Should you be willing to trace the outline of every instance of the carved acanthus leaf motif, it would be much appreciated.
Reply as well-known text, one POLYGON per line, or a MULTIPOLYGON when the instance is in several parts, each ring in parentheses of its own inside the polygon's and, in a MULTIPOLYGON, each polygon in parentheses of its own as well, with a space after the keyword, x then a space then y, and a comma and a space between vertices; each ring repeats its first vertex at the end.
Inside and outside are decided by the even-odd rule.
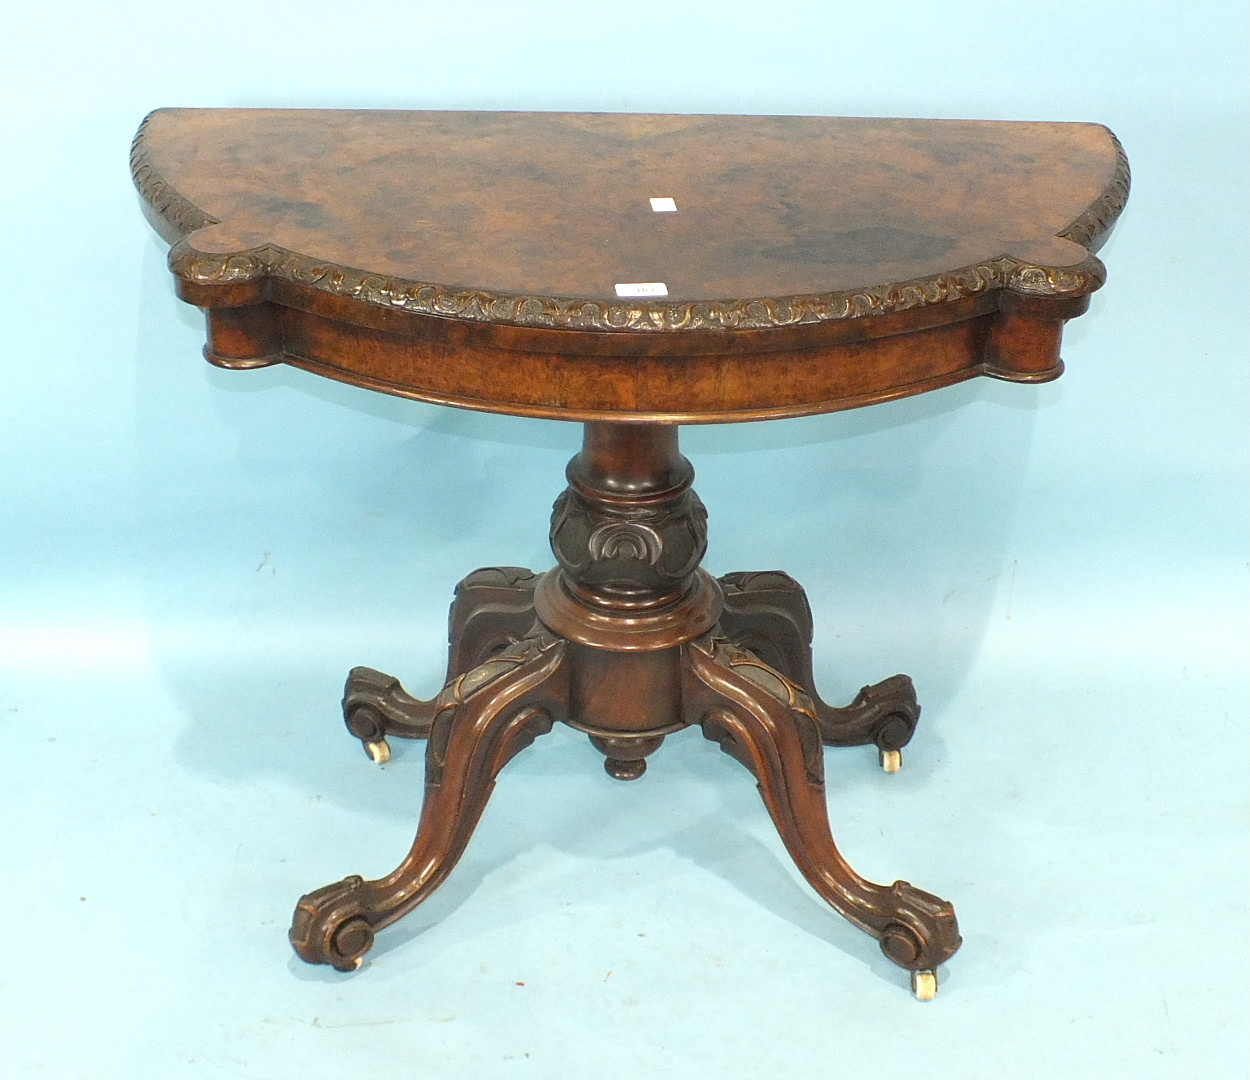
POLYGON ((765 664, 750 652, 724 639, 714 640, 716 659, 764 690, 788 708, 806 716, 815 724, 817 720, 811 699, 804 690, 779 672, 765 664))
POLYGON ((171 247, 168 262, 171 272, 180 279, 199 285, 237 284, 262 278, 271 271, 270 248, 260 248, 243 252, 220 254, 199 252, 183 240, 171 247))
POLYGON ((1070 240, 1088 248, 1114 224, 1127 203, 1131 184, 1131 171, 1123 146, 1113 133, 1108 131, 1116 152, 1116 164, 1111 181, 1098 200, 1073 222, 1058 234, 1062 238, 1070 240))
POLYGON ((544 630, 511 645, 475 668, 453 680, 445 687, 437 700, 446 702, 449 707, 460 706, 492 684, 559 644, 559 640, 544 630))
MULTIPOLYGON (((1005 286, 1012 260, 999 259, 922 279, 852 291, 760 299, 659 303, 640 301, 617 303, 583 299, 495 294, 481 290, 464 290, 333 267, 293 252, 269 247, 246 253, 273 276, 325 292, 411 312, 471 321, 557 329, 644 332, 754 329, 807 324, 896 312, 960 299, 1005 286)), ((225 256, 203 255, 187 263, 171 261, 171 270, 180 275, 184 266, 201 285, 236 280, 225 256)))
MULTIPOLYGON (((697 677, 715 691, 724 694, 726 690, 717 674, 718 669, 730 671, 780 704, 797 728, 808 782, 817 787, 823 787, 823 753, 818 721, 812 701, 803 689, 751 653, 720 637, 711 637, 692 643, 690 656, 696 660, 694 668, 697 677), (711 661, 710 666, 697 658, 701 655, 711 661)), ((703 719, 705 735, 718 741, 724 750, 755 772, 750 738, 739 717, 739 708, 712 708, 703 719)))
POLYGON ((271 245, 229 254, 203 253, 182 240, 171 249, 169 264, 173 274, 196 285, 235 284, 269 275, 324 292, 411 312, 477 322, 560 329, 659 332, 771 328, 888 314, 957 300, 1007 287, 1042 295, 1078 295, 1099 288, 1104 277, 1085 266, 1077 268, 1028 267, 1009 256, 927 278, 848 292, 754 300, 619 305, 590 300, 497 295, 479 290, 457 290, 434 284, 409 282, 329 265, 271 245))
POLYGON ((1009 273, 1007 285, 1012 291, 1037 296, 1054 297, 1083 296, 1100 288, 1106 277, 1104 264, 1094 256, 1090 256, 1084 263, 1070 267, 1046 267, 1011 261, 1014 265, 1009 273))
POLYGON ((174 225, 181 234, 185 235, 217 223, 216 219, 208 215, 188 201, 163 180, 155 171, 146 151, 145 135, 152 113, 142 121, 133 141, 130 154, 130 164, 133 180, 141 196, 163 219, 174 225))

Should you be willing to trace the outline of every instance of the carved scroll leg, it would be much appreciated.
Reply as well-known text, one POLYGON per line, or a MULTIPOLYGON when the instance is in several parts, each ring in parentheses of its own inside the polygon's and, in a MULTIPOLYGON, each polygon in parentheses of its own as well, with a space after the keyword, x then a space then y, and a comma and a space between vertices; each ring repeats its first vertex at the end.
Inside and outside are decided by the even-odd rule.
POLYGON ((456 864, 480 818, 500 770, 520 750, 551 728, 562 699, 556 681, 564 656, 565 644, 546 635, 524 640, 475 669, 453 680, 434 703, 434 718, 429 735, 425 799, 416 836, 408 856, 393 873, 374 881, 352 876, 300 898, 289 937, 298 956, 311 963, 327 963, 344 972, 355 969, 373 943, 375 931, 401 918, 429 896, 456 864))
POLYGON ((888 887, 869 882, 858 875, 840 855, 830 831, 824 792, 822 748, 810 700, 799 687, 749 653, 727 642, 704 639, 686 646, 686 666, 692 680, 687 700, 697 711, 705 733, 755 774, 765 803, 792 858, 815 890, 850 922, 877 938, 885 955, 901 967, 925 974, 917 985, 918 997, 934 969, 956 952, 961 942, 952 905, 901 880, 888 887))
POLYGON ((901 751, 914 735, 920 712, 911 678, 900 674, 863 688, 847 707, 828 706, 816 692, 812 667, 813 620, 805 594, 798 582, 780 571, 729 574, 720 579, 727 603, 720 619, 724 635, 741 648, 747 649, 808 692, 824 744, 836 746, 877 745, 883 767, 892 772, 901 766, 901 751))
MULTIPOLYGON (((536 575, 522 567, 498 567, 475 570, 458 584, 449 613, 449 644, 448 683, 528 635, 534 627, 533 596, 536 575)), ((360 739, 370 757, 379 764, 390 759, 388 735, 413 739, 428 738, 436 703, 415 698, 404 690, 398 679, 367 667, 356 667, 350 673, 344 690, 343 713, 350 734, 360 739)))
POLYGON ((356 667, 350 672, 345 687, 342 706, 345 723, 350 733, 361 741, 367 754, 376 762, 383 763, 390 758, 390 748, 386 739, 387 735, 416 739, 428 737, 438 706, 438 699, 431 701, 420 700, 407 693, 396 678, 366 667, 356 667))

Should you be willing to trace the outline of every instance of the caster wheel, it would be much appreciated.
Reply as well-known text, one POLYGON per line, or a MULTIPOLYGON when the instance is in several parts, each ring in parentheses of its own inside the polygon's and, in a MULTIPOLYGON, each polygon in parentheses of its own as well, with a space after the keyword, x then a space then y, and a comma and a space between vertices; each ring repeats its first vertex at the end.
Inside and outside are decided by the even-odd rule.
POLYGON ((377 764, 383 764, 390 760, 390 748, 388 743, 385 738, 375 741, 367 741, 363 744, 369 757, 377 764))
POLYGON ((936 972, 931 971, 913 971, 911 977, 912 989, 917 1001, 932 1001, 937 994, 938 984, 936 972))
POLYGON ((882 770, 889 774, 897 773, 902 768, 902 754, 901 750, 885 750, 883 749, 879 751, 879 759, 882 770))

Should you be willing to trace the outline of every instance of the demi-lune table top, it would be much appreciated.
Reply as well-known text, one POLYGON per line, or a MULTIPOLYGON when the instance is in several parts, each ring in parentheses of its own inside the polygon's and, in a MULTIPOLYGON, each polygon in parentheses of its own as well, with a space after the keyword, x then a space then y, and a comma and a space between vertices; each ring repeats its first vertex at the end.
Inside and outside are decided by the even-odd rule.
POLYGON ((181 296, 209 312, 209 360, 233 368, 284 362, 387 392, 471 408, 560 418, 689 422, 797 415, 867 404, 984 374, 1033 382, 1057 376, 1061 322, 1081 313, 1106 274, 1095 252, 1128 198, 1128 164, 1113 134, 1096 124, 755 116, 313 110, 162 109, 147 117, 134 140, 131 167, 152 222, 172 245, 170 263, 181 296))

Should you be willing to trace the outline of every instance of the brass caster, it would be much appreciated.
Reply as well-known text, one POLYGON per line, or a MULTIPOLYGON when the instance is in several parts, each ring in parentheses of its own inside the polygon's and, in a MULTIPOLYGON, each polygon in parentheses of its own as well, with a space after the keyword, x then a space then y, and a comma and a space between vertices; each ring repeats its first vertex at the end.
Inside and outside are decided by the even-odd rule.
POLYGON ((897 773, 902 768, 902 754, 901 750, 887 750, 883 749, 879 751, 879 759, 881 767, 887 774, 897 773))
POLYGON ((913 993, 918 1001, 930 1001, 935 998, 938 988, 937 972, 930 970, 924 971, 914 971, 910 974, 913 993))
POLYGON ((368 741, 364 742, 364 746, 367 753, 374 763, 379 764, 385 764, 390 758, 390 748, 388 742, 384 738, 376 741, 368 741))

